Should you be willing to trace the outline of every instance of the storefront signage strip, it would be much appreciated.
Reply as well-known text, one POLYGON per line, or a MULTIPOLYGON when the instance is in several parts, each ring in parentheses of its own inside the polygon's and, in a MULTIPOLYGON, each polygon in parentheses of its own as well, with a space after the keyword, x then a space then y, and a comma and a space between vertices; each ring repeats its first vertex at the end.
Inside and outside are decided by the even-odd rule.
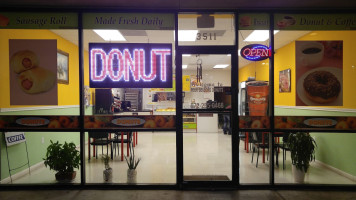
POLYGON ((320 14, 322 15, 316 14, 275 14, 274 19, 274 26, 276 30, 356 30, 356 15, 350 14, 332 14, 326 15, 320 14))
POLYGON ((0 29, 78 29, 78 17, 76 13, 24 13, 18 12, 14 13, 10 12, 0 13, 0 29))
POLYGON ((174 14, 169 14, 141 13, 83 13, 83 29, 119 29, 140 30, 174 30, 174 14))
POLYGON ((239 30, 269 30, 269 15, 264 13, 257 14, 255 13, 248 13, 244 14, 240 14, 238 18, 239 18, 239 30))
MULTIPOLYGON (((175 129, 176 127, 175 121, 177 116, 173 115, 141 115, 137 116, 127 115, 122 115, 118 116, 112 115, 98 115, 94 116, 84 116, 84 128, 89 129, 112 128, 118 128, 133 129, 137 128, 144 129, 175 129)), ((23 128, 44 130, 57 129, 65 130, 66 129, 79 129, 79 116, 0 116, 0 129, 8 129, 23 128)))
POLYGON ((26 128, 33 129, 31 128, 40 129, 72 129, 79 128, 79 116, 0 116, 0 129, 22 128, 26 128))
POLYGON ((92 129, 105 128, 123 128, 128 129, 132 128, 133 129, 137 128, 158 129, 172 129, 176 128, 175 123, 175 115, 143 115, 135 116, 129 115, 131 116, 125 115, 116 116, 110 115, 106 115, 104 116, 85 116, 85 121, 84 128, 89 129, 94 128, 92 129))
MULTIPOLYGON (((319 129, 342 130, 356 130, 356 117, 328 117, 306 116, 274 116, 274 125, 275 129, 282 129, 280 130, 286 129, 290 130, 294 129, 296 130, 309 129, 313 129, 317 130, 319 129)), ((239 116, 239 128, 244 129, 263 129, 270 128, 270 122, 268 116, 239 116)))

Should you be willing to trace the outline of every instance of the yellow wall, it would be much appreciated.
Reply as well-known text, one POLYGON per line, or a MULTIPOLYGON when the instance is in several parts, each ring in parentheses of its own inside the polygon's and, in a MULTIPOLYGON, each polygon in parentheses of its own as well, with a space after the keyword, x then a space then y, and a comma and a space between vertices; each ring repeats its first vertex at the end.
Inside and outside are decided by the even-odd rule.
MULTIPOLYGON (((78 47, 74 44, 70 42, 48 30, 19 30, 9 29, 7 30, 0 30, 0 51, 2 52, 0 55, 0 66, 1 70, 0 77, 1 81, 0 88, 1 93, 0 98, 0 108, 20 107, 18 106, 10 106, 9 71, 9 39, 57 39, 57 48, 68 53, 69 53, 69 84, 58 84, 58 105, 62 106, 65 105, 79 105, 79 62, 78 47)), ((85 66, 85 74, 89 74, 88 69, 88 55, 86 51, 84 59, 85 66)), ((88 75, 85 78, 85 85, 89 85, 89 79, 88 75)))
MULTIPOLYGON (((310 40, 314 41, 329 40, 343 40, 343 106, 340 108, 356 109, 356 59, 356 31, 314 31, 298 39, 299 40, 310 40)), ((295 100, 296 96, 295 69, 295 42, 291 42, 291 43, 277 50, 275 54, 275 65, 274 74, 275 80, 274 85, 275 101, 275 105, 290 106, 295 106, 296 104, 295 100), (279 71, 284 70, 290 68, 291 70, 291 93, 279 93, 279 71)), ((255 64, 253 62, 239 70, 239 82, 246 80, 248 76, 254 76, 255 64)), ((268 80, 268 73, 265 72, 265 68, 261 67, 261 61, 256 64, 257 80, 268 80)), ((278 39, 278 35, 276 35, 276 39, 278 39)))
POLYGON ((240 69, 239 70, 239 82, 245 81, 249 78, 247 77, 255 77, 256 75, 256 80, 259 81, 268 81, 269 79, 269 65, 268 60, 262 60, 264 61, 260 61, 252 63, 240 69))

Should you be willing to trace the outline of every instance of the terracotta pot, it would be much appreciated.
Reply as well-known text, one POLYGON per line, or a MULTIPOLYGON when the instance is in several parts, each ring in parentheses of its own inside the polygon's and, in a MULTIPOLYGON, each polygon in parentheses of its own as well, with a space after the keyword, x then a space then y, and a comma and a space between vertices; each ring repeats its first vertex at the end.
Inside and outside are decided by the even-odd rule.
POLYGON ((71 172, 63 173, 58 172, 55 174, 56 180, 62 182, 71 181, 75 179, 76 175, 76 171, 71 172))

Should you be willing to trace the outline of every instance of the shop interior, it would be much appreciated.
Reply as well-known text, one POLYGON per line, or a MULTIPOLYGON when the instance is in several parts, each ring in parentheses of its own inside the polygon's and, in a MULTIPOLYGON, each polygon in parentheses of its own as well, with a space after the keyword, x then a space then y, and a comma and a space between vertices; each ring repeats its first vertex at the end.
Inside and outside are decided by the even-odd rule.
MULTIPOLYGON (((190 109, 206 109, 210 108, 231 109, 231 81, 238 81, 240 92, 246 81, 251 80, 270 82, 274 81, 274 116, 356 116, 356 97, 354 91, 356 72, 353 55, 356 51, 355 31, 275 31, 274 39, 275 43, 274 80, 269 80, 269 59, 255 62, 238 57, 239 77, 231 77, 231 54, 182 54, 182 77, 173 76, 173 88, 111 88, 101 89, 89 88, 89 43, 113 43, 103 39, 93 30, 85 29, 83 34, 84 54, 84 83, 86 87, 85 100, 85 115, 111 114, 116 115, 176 115, 175 79, 183 79, 183 170, 184 180, 228 181, 232 179, 232 145, 231 134, 239 134, 239 184, 269 184, 270 176, 270 166, 267 149, 259 149, 259 155, 254 150, 254 143, 246 141, 245 133, 232 133, 229 124, 234 123, 226 114, 219 112, 214 113, 184 112, 190 109), (296 94, 295 41, 328 41, 343 41, 343 104, 335 106, 297 106, 296 94), (291 92, 279 92, 279 71, 291 69, 290 79, 291 92)), ((57 39, 57 48, 69 54, 68 84, 58 83, 58 106, 11 106, 9 95, 1 95, 0 100, 0 115, 79 115, 79 65, 78 30, 68 30, 0 29, 0 46, 3 52, 8 52, 8 39, 57 39)), ((4 138, 0 137, 1 147, 1 184, 55 184, 54 171, 46 168, 43 162, 49 141, 74 142, 79 149, 80 137, 78 132, 25 132, 26 142, 13 147, 6 148, 4 138), (9 173, 9 166, 21 166, 25 161, 26 165, 9 173)), ((123 137, 130 141, 136 157, 140 159, 137 169, 137 178, 134 184, 176 184, 176 136, 177 132, 151 131, 122 135, 110 133, 110 138, 123 137)), ((315 159, 306 175, 305 184, 356 184, 356 172, 354 155, 356 138, 355 133, 333 133, 317 132, 311 134, 317 144, 315 159)), ((194 45, 198 46, 213 45, 233 45, 235 40, 234 16, 226 14, 215 15, 215 26, 211 28, 196 28, 196 15, 182 13, 179 17, 179 45, 194 45), (193 39, 180 37, 185 31, 196 30, 193 39), (197 39, 196 33, 208 33, 205 39, 197 39)), ((95 156, 91 138, 86 132, 85 145, 85 161, 86 183, 107 183, 103 178, 104 164, 101 157, 106 154, 113 157, 108 161, 113 173, 109 183, 127 184, 127 163, 122 156, 128 156, 128 143, 115 144, 111 143, 106 146, 97 146, 96 151, 97 157, 89 157, 89 153, 95 156)), ((171 43, 174 53, 174 30, 119 30, 125 41, 114 41, 120 43, 171 43)), ((279 149, 275 158, 278 162, 274 170, 275 184, 294 184, 290 153, 286 152, 285 161, 282 155, 283 150, 279 149)), ((253 41, 246 41, 254 30, 238 30, 239 49, 249 44, 258 43, 269 46, 269 38, 253 41)), ((0 77, 2 81, 0 88, 4 93, 10 93, 9 84, 9 68, 5 68, 0 77)), ((1 54, 0 59, 1 66, 9 66, 9 54, 1 54)), ((239 91, 239 116, 243 116, 243 97, 239 91)), ((80 169, 77 169, 77 175, 72 183, 80 184, 80 169)), ((251 132, 249 141, 253 141, 251 132)), ((177 66, 173 64, 173 72, 177 66)))

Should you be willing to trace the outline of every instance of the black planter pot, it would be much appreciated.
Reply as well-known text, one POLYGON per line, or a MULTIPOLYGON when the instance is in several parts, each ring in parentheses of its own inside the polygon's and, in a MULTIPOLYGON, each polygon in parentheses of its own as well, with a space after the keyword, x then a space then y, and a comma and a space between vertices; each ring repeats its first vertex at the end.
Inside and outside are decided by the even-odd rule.
POLYGON ((76 176, 76 171, 72 171, 74 172, 70 172, 62 173, 58 172, 55 174, 56 180, 61 182, 65 181, 69 181, 67 182, 74 180, 76 176))

